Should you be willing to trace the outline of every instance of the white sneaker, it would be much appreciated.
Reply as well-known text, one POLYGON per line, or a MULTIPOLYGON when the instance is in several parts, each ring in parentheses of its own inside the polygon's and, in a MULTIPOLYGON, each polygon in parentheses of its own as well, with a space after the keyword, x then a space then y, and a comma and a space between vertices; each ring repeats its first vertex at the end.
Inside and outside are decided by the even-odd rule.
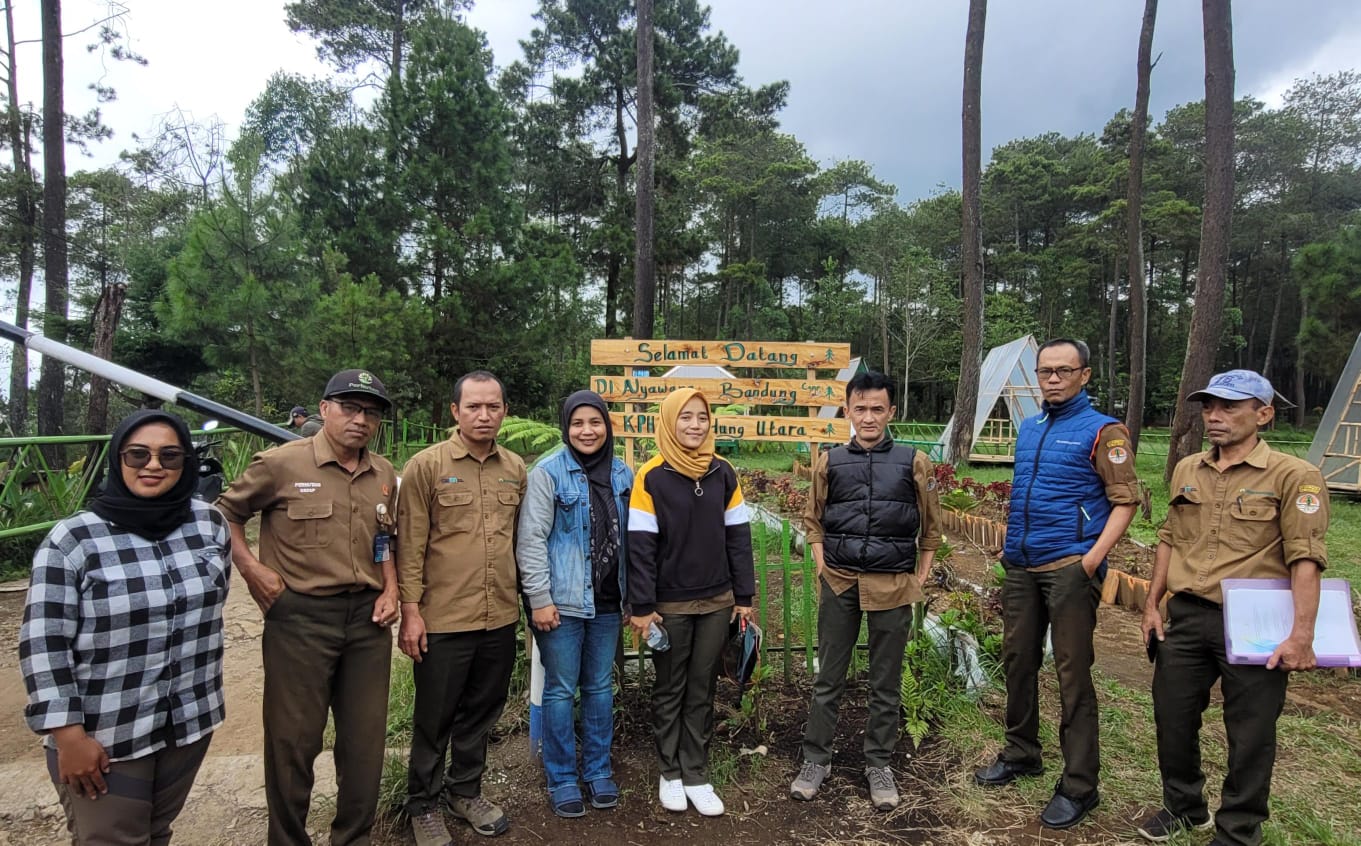
POLYGON ((723 815, 725 810, 723 802, 716 794, 711 784, 706 783, 700 785, 683 787, 684 795, 700 814, 704 816, 716 816, 723 815))
POLYGON ((676 812, 683 812, 687 809, 686 795, 688 790, 684 787, 681 779, 668 780, 663 775, 659 780, 659 801, 666 810, 676 812))

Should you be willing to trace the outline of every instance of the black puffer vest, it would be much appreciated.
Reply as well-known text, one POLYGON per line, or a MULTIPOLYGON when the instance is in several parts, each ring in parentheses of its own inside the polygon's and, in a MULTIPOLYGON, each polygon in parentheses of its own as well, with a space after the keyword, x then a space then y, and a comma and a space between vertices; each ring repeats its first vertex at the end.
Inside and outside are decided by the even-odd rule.
POLYGON ((824 534, 824 556, 827 566, 846 571, 895 573, 915 571, 917 538, 920 526, 917 493, 913 472, 915 448, 897 445, 887 437, 868 451, 855 442, 830 450, 828 460, 828 491, 822 519, 824 534))

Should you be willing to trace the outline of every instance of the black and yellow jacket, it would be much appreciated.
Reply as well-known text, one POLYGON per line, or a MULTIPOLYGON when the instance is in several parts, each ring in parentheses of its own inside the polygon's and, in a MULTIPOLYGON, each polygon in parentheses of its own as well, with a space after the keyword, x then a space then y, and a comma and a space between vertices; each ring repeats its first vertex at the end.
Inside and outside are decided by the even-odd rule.
POLYGON ((629 569, 627 583, 628 601, 633 615, 642 616, 655 612, 656 603, 707 599, 732 590, 736 606, 751 606, 755 583, 749 515, 734 468, 725 460, 715 457, 705 475, 697 482, 677 472, 658 455, 642 466, 635 476, 628 517, 629 569))

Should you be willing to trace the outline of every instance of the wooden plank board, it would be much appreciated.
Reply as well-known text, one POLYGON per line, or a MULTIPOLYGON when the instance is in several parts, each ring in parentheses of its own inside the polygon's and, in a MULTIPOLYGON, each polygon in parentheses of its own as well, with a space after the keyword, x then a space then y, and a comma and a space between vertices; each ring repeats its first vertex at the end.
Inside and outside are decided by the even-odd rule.
MULTIPOLYGON (((847 442, 850 438, 850 422, 844 419, 820 419, 816 418, 732 415, 714 417, 715 435, 718 440, 802 442, 830 443, 847 442)), ((611 424, 616 438, 654 437, 659 415, 650 413, 611 412, 611 424)))
POLYGON ((667 367, 685 364, 714 365, 732 368, 837 369, 850 366, 850 345, 846 343, 797 343, 741 341, 628 340, 596 339, 591 344, 592 365, 625 365, 633 367, 667 367))
POLYGON ((685 379, 650 377, 641 378, 606 375, 591 376, 590 388, 611 402, 660 402, 671 391, 684 387, 699 389, 711 403, 722 405, 779 406, 837 406, 843 404, 846 382, 831 380, 783 379, 685 379))

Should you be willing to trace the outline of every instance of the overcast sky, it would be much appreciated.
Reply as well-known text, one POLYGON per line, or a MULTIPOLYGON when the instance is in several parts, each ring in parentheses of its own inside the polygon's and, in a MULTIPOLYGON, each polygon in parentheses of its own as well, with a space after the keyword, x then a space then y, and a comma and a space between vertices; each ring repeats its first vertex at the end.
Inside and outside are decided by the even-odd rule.
MULTIPOLYGON (((967 0, 711 0, 712 22, 741 52, 740 72, 750 85, 788 79, 792 87, 782 126, 805 144, 811 156, 824 164, 847 158, 864 159, 908 201, 959 183, 961 69, 967 0)), ((233 136, 247 104, 260 92, 269 75, 280 68, 312 75, 328 74, 308 40, 287 31, 281 0, 123 0, 130 10, 124 25, 133 48, 150 60, 147 68, 100 64, 98 54, 86 54, 84 35, 67 41, 67 110, 80 111, 94 103, 86 86, 98 76, 118 90, 119 100, 104 107, 105 120, 116 132, 90 159, 70 158, 70 170, 105 164, 155 126, 159 116, 179 108, 201 121, 218 116, 233 136)), ((1114 112, 1133 103, 1135 54, 1143 4, 1140 0, 993 0, 989 7, 983 71, 983 149, 1017 138, 1047 132, 1098 132, 1114 112)), ((1361 3, 1354 0, 1238 0, 1233 9, 1237 92, 1275 102, 1297 77, 1351 68, 1361 54, 1361 3)), ((1204 90, 1199 2, 1163 0, 1157 24, 1151 110, 1156 120, 1171 106, 1200 98, 1204 90)), ((480 0, 468 20, 486 33, 499 66, 519 58, 518 40, 528 35, 538 0, 480 0)), ((40 88, 38 44, 20 47, 21 98, 38 101, 40 88)), ((65 0, 66 31, 86 26, 108 4, 102 0, 65 0)), ((20 37, 38 38, 37 3, 16 4, 20 37)))

